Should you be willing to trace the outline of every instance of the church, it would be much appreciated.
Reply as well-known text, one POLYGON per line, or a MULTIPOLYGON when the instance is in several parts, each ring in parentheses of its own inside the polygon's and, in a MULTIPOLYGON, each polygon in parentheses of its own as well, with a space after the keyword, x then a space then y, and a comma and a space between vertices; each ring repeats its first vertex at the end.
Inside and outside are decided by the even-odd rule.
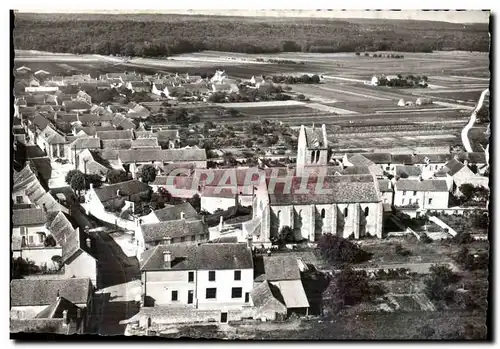
POLYGON ((295 241, 306 239, 312 242, 317 241, 321 235, 330 233, 345 238, 351 237, 357 239, 367 236, 382 237, 383 215, 383 203, 377 180, 367 167, 357 167, 329 166, 330 153, 325 124, 320 127, 306 127, 302 125, 298 138, 297 161, 295 169, 279 168, 266 169, 256 189, 253 205, 253 221, 259 221, 252 233, 253 242, 266 244, 270 242, 271 238, 277 236, 283 227, 288 226, 293 230, 295 241))

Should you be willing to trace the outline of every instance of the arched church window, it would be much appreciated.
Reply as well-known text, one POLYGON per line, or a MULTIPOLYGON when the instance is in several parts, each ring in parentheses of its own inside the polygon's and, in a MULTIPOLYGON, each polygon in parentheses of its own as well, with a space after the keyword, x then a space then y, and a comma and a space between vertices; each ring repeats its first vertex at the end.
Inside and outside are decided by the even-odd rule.
POLYGON ((364 211, 365 217, 369 215, 369 207, 366 207, 364 211))
POLYGON ((321 218, 324 219, 325 217, 325 209, 322 209, 321 212, 321 218))
POLYGON ((311 154, 311 163, 313 163, 315 158, 315 151, 312 151, 311 154))
POLYGON ((316 156, 315 161, 316 163, 319 162, 320 152, 318 149, 316 152, 316 156))
POLYGON ((348 214, 348 210, 347 206, 344 210, 344 217, 347 218, 348 214))

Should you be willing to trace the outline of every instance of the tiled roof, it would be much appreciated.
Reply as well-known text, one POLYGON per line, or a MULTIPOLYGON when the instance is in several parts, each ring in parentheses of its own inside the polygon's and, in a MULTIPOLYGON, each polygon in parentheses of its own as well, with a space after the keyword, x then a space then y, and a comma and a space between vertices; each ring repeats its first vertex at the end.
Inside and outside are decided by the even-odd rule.
POLYGON ((102 149, 114 149, 118 150, 122 149, 130 149, 133 141, 130 139, 105 139, 101 141, 102 145, 102 149))
POLYGON ((402 191, 426 191, 443 192, 447 192, 448 188, 445 180, 426 180, 418 181, 420 180, 403 179, 399 179, 395 184, 395 190, 402 191))
POLYGON ((72 319, 76 319, 79 307, 74 304, 74 303, 63 297, 58 297, 55 301, 35 316, 35 318, 42 319, 63 318, 63 311, 66 310, 67 312, 67 317, 72 319))
POLYGON ((305 131, 306 138, 307 148, 324 148, 328 147, 328 144, 325 144, 323 134, 322 128, 314 128, 304 127, 305 131))
POLYGON ((49 144, 64 144, 67 142, 66 141, 65 137, 48 125, 40 134, 40 137, 44 138, 49 144))
POLYGON ((119 151, 119 157, 121 161, 126 163, 133 162, 159 161, 170 162, 179 162, 202 161, 206 161, 206 153, 204 149, 168 149, 164 150, 156 149, 132 149, 130 150, 123 150, 119 151))
POLYGON ((199 217, 198 213, 192 206, 188 201, 179 205, 172 206, 161 209, 154 211, 155 216, 157 217, 160 222, 176 220, 180 219, 181 213, 182 211, 184 214, 184 218, 189 220, 190 219, 198 219, 199 217))
POLYGON ((65 298, 75 304, 87 304, 91 288, 91 280, 87 278, 76 279, 78 278, 71 278, 69 279, 16 279, 12 280, 10 285, 11 295, 11 306, 39 306, 52 304, 57 298, 59 291, 59 296, 65 298))
POLYGON ((391 192, 393 191, 391 186, 390 185, 390 181, 385 179, 381 179, 377 181, 379 182, 378 183, 380 192, 391 192))
POLYGON ((61 104, 65 107, 65 109, 69 111, 72 110, 90 110, 92 106, 92 105, 86 102, 79 100, 74 100, 70 101, 65 101, 61 104))
POLYGON ((159 130, 154 132, 154 136, 156 136, 160 142, 164 142, 172 140, 178 139, 179 135, 179 131, 177 130, 159 130))
POLYGON ((389 153, 361 153, 364 157, 377 164, 388 164, 392 162, 392 155, 389 153))
POLYGON ((256 257, 255 262, 255 275, 257 275, 255 281, 267 280, 268 281, 291 280, 300 280, 301 278, 297 260, 296 257, 289 255, 273 255, 271 256, 264 256, 256 257))
POLYGON ((417 177, 421 175, 423 173, 422 172, 421 168, 417 166, 399 165, 397 166, 395 166, 396 174, 396 176, 400 176, 404 173, 409 176, 413 176, 417 177))
POLYGON ((148 138, 152 138, 154 137, 152 132, 150 131, 144 131, 134 130, 136 139, 148 138))
POLYGON ((448 161, 445 165, 439 172, 444 174, 448 174, 451 176, 452 176, 461 170, 465 165, 455 159, 451 159, 453 160, 448 161))
POLYGON ((369 167, 375 164, 374 162, 368 159, 362 155, 360 154, 355 154, 351 156, 348 156, 348 161, 351 163, 356 166, 364 166, 369 167))
POLYGON ((165 270, 163 252, 167 251, 171 252, 172 260, 171 270, 230 270, 253 269, 253 263, 251 250, 247 248, 246 243, 207 243, 207 244, 184 246, 180 245, 159 245, 153 249, 145 251, 142 256, 141 267, 141 271, 160 270, 165 270))
POLYGON ((232 188, 224 188, 213 186, 206 186, 208 187, 204 187, 201 193, 201 197, 224 198, 235 198, 238 193, 236 189, 234 187, 232 188))
POLYGON ((40 208, 31 208, 25 209, 13 210, 12 218, 12 222, 13 226, 21 226, 40 225, 44 225, 46 221, 46 216, 44 210, 40 208))
POLYGON ((486 163, 486 159, 485 154, 484 152, 465 152, 457 155, 457 159, 462 162, 466 160, 470 163, 477 164, 486 163))
POLYGON ((132 130, 135 129, 135 125, 132 120, 128 118, 121 114, 117 114, 113 117, 112 122, 112 124, 116 127, 121 127, 126 131, 132 130))
POLYGON ((275 313, 286 314, 287 310, 286 306, 275 297, 271 289, 273 287, 267 280, 262 282, 255 283, 253 288, 251 292, 251 296, 254 306, 261 309, 266 308, 272 308, 275 313))
POLYGON ((112 131, 97 131, 96 133, 98 137, 102 140, 115 139, 133 139, 133 132, 130 130, 114 130, 112 131))
POLYGON ((59 246, 64 246, 68 242, 70 235, 76 230, 63 212, 59 212, 52 221, 47 227, 49 231, 53 236, 59 246))
POLYGON ((157 138, 139 138, 132 141, 131 146, 132 149, 137 148, 144 148, 159 147, 157 138))
POLYGON ((151 189, 148 185, 140 181, 136 180, 131 180, 129 181, 113 184, 99 188, 95 188, 94 190, 100 201, 104 202, 114 198, 118 197, 117 193, 118 189, 120 192, 120 196, 128 196, 141 193, 147 191, 151 189))
POLYGON ((78 120, 83 124, 94 123, 101 121, 101 119, 99 115, 93 114, 82 114, 78 116, 78 120))
POLYGON ((82 136, 84 137, 80 137, 75 140, 70 144, 70 148, 71 150, 76 149, 97 149, 101 147, 100 139, 95 137, 88 137, 82 136))
POLYGON ((52 173, 52 168, 50 158, 46 157, 41 157, 37 158, 33 158, 28 160, 33 166, 36 170, 38 175, 44 180, 48 183, 48 182, 51 177, 52 173))
POLYGON ((78 114, 76 113, 70 113, 60 112, 56 112, 54 116, 54 119, 58 121, 68 122, 70 123, 78 121, 78 114))
POLYGON ((145 242, 152 242, 159 241, 167 237, 174 238, 179 238, 185 236, 190 236, 208 233, 208 230, 206 226, 201 220, 193 221, 177 218, 177 220, 161 222, 159 223, 142 224, 141 228, 145 242))
POLYGON ((41 115, 42 114, 36 113, 35 113, 32 121, 33 125, 34 125, 40 130, 44 130, 49 124, 50 126, 50 121, 46 118, 41 115))

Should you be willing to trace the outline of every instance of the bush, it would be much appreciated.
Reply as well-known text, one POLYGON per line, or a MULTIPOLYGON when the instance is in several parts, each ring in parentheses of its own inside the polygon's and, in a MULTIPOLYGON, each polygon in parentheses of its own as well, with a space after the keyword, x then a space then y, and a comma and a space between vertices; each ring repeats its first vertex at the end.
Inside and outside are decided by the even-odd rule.
POLYGON ((363 250, 357 245, 343 238, 330 234, 325 234, 320 237, 317 245, 323 257, 329 261, 335 263, 360 263, 369 260, 373 255, 363 250))
POLYGON ((360 56, 360 52, 356 52, 356 54, 355 52, 356 56, 360 56))
POLYGON ((433 241, 426 233, 422 233, 420 239, 421 242, 426 244, 434 242, 433 241))
POLYGON ((430 269, 430 274, 424 281, 425 288, 425 292, 430 299, 438 301, 445 300, 449 295, 449 291, 448 286, 458 281, 458 277, 451 269, 448 265, 432 265, 430 269))
POLYGON ((411 255, 411 251, 407 250, 408 249, 403 248, 401 244, 397 244, 395 247, 395 250, 396 254, 403 256, 409 256, 411 255))

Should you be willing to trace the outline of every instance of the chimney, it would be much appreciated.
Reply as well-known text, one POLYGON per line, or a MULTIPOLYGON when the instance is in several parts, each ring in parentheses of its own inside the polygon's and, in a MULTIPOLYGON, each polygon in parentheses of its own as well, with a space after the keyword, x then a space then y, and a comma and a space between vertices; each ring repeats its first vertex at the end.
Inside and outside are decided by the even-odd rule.
POLYGON ((93 188, 93 183, 89 183, 90 189, 91 191, 93 188))
POLYGON ((68 325, 68 320, 67 316, 68 312, 67 310, 63 310, 62 314, 63 318, 63 323, 64 325, 68 325))
POLYGON ((219 227, 219 231, 222 231, 224 227, 224 220, 222 215, 220 216, 219 227))
POLYGON ((173 239, 169 236, 167 236, 162 239, 162 244, 166 245, 170 245, 172 240, 173 239))
POLYGON ((248 235, 247 238, 247 248, 251 250, 252 250, 252 243, 253 237, 250 235, 248 235))
POLYGON ((180 214, 180 219, 184 220, 185 218, 185 213, 182 211, 180 214))
POLYGON ((91 239, 89 238, 86 239, 86 244, 88 248, 91 248, 91 239))
POLYGON ((169 269, 171 268, 172 260, 172 255, 170 251, 165 251, 163 252, 164 264, 164 268, 169 269))

